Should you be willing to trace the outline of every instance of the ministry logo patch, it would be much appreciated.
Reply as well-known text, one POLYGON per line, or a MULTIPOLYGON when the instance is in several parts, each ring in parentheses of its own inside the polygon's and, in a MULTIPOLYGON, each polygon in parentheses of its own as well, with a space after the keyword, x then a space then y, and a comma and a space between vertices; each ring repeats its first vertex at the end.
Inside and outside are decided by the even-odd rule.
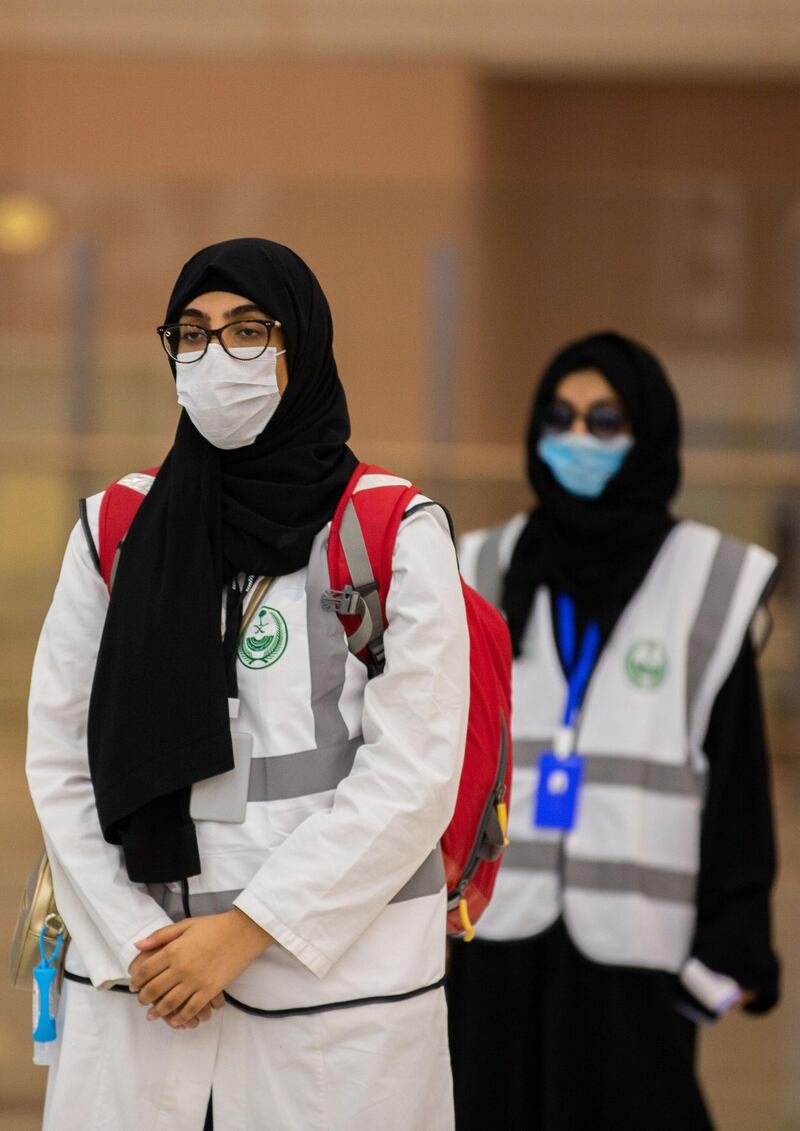
POLYGON ((288 630, 284 617, 275 609, 264 605, 253 617, 239 646, 238 655, 241 662, 248 668, 259 670, 273 665, 284 654, 288 641, 288 630))
POLYGON ((665 647, 660 641, 644 639, 638 641, 629 649, 625 661, 625 670, 630 681, 634 686, 644 689, 651 690, 657 688, 663 681, 666 675, 668 667, 668 661, 665 647))

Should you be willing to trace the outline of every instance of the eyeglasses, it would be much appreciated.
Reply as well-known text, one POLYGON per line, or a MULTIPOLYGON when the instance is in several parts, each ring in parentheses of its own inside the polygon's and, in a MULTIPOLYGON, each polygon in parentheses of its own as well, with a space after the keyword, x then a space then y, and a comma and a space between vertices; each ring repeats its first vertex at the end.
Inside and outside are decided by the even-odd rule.
POLYGON ((591 405, 586 412, 581 413, 569 402, 562 400, 555 400, 543 408, 541 415, 542 430, 552 433, 562 433, 570 430, 577 419, 583 420, 589 432, 598 439, 609 439, 619 435, 627 429, 628 423, 625 412, 611 404, 600 402, 591 405))
POLYGON ((226 353, 239 360, 253 360, 261 356, 269 345, 273 328, 282 326, 277 320, 245 320, 230 323, 213 330, 199 325, 184 323, 163 325, 157 328, 163 348, 170 358, 178 363, 187 364, 199 361, 205 354, 212 340, 216 338, 226 353))

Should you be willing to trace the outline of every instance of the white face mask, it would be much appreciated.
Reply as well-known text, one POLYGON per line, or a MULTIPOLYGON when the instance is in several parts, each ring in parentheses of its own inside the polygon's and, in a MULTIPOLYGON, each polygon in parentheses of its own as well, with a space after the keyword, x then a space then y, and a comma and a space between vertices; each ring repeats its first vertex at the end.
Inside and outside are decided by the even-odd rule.
MULTIPOLYGON (((184 407, 196 428, 212 445, 223 450, 231 450, 249 446, 263 432, 278 407, 281 398, 277 383, 276 362, 279 354, 275 347, 269 347, 259 356, 246 361, 232 357, 218 344, 212 343, 203 357, 192 363, 177 364, 176 385, 178 403, 184 407)), ((185 354, 186 359, 191 360, 192 354, 185 354)))

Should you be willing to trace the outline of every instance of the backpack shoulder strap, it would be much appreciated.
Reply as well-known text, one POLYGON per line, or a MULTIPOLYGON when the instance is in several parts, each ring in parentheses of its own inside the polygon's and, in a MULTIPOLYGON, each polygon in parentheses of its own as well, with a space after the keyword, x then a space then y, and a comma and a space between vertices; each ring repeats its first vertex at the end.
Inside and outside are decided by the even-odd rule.
POLYGON ((409 504, 421 492, 408 481, 373 465, 360 464, 356 469, 340 501, 331 523, 328 546, 328 564, 331 587, 323 596, 323 606, 337 612, 346 631, 350 651, 361 659, 376 674, 384 665, 383 634, 386 626, 385 605, 392 574, 392 556, 398 529, 409 504))
POLYGON ((104 493, 100 507, 98 527, 99 541, 98 551, 101 574, 110 593, 112 587, 122 545, 132 522, 144 498, 148 493, 155 479, 158 467, 144 472, 130 474, 110 485, 104 493))

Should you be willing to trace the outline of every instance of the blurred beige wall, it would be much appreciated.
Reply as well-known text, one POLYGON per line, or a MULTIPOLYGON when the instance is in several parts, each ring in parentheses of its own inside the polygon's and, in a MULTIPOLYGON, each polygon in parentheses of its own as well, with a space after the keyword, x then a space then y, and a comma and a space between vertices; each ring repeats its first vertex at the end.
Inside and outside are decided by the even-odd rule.
MULTIPOLYGON (((733 425, 729 438, 768 425, 784 426, 792 411, 793 279, 798 247, 798 184, 800 180, 800 85, 775 83, 663 82, 536 82, 494 80, 483 84, 481 165, 485 175, 485 207, 480 222, 481 258, 491 325, 503 328, 496 338, 508 397, 513 397, 553 350, 578 332, 608 326, 623 328, 661 350, 676 379, 689 421, 733 425), (753 374, 769 373, 769 398, 753 374)), ((511 440, 519 434, 503 400, 497 403, 496 435, 511 440)))
POLYGON ((641 74, 727 72, 737 78, 768 73, 797 76, 800 59, 800 25, 796 0, 617 0, 415 0, 238 0, 235 12, 213 0, 179 0, 166 6, 159 0, 110 4, 99 0, 5 0, 0 13, 0 38, 24 51, 113 50, 144 55, 169 54, 176 34, 186 52, 207 54, 211 43, 218 51, 269 57, 286 51, 320 57, 336 54, 368 58, 457 59, 496 69, 585 74, 624 70, 641 74))

